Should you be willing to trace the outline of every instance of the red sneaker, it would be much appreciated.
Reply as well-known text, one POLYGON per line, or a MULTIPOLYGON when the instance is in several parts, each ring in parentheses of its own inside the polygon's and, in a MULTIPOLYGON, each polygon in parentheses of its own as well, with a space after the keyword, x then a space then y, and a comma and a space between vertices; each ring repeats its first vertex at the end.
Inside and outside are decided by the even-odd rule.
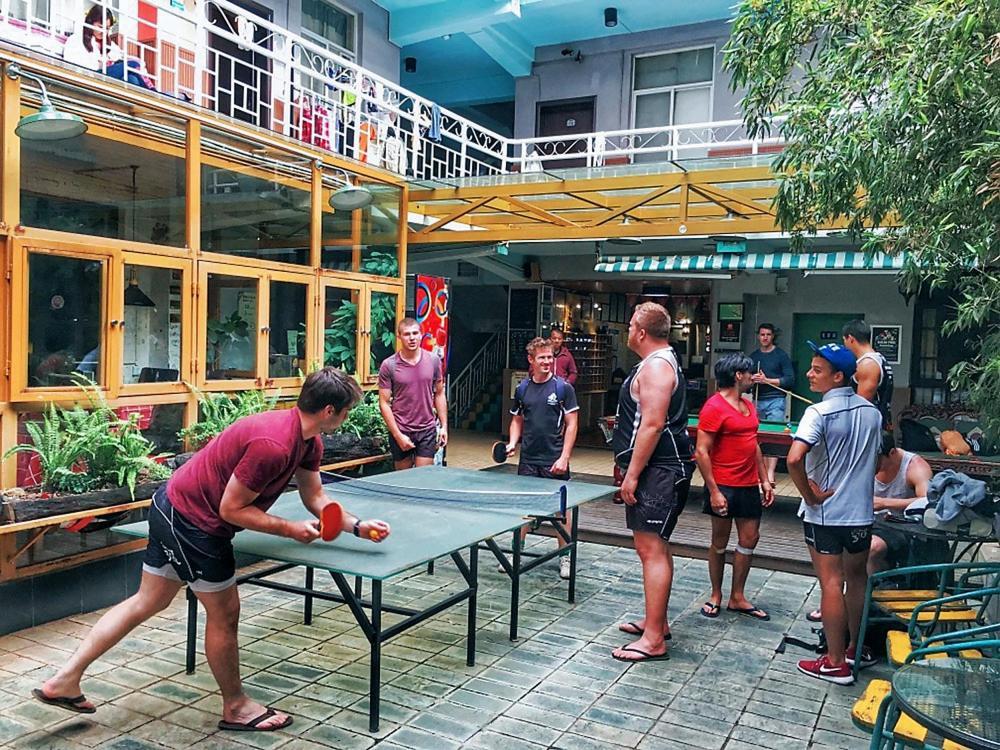
MULTIPOLYGON (((861 651, 861 658, 860 669, 867 668, 877 663, 877 659, 873 655, 868 647, 864 646, 861 651)), ((845 652, 845 659, 847 664, 853 667, 855 662, 855 649, 852 647, 848 647, 845 652)))
POLYGON ((831 664, 827 655, 823 655, 815 660, 802 660, 798 662, 797 668, 801 673, 840 685, 848 685, 853 684, 854 678, 851 667, 846 662, 838 667, 831 664))

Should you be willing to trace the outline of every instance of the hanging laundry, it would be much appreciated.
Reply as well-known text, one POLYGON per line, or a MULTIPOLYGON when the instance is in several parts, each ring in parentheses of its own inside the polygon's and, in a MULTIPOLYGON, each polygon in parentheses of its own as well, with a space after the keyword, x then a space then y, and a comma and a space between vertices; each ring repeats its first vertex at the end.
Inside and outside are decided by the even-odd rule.
POLYGON ((442 117, 440 109, 437 104, 433 104, 431 108, 431 121, 427 136, 431 140, 435 142, 439 142, 442 140, 441 131, 441 121, 442 117))

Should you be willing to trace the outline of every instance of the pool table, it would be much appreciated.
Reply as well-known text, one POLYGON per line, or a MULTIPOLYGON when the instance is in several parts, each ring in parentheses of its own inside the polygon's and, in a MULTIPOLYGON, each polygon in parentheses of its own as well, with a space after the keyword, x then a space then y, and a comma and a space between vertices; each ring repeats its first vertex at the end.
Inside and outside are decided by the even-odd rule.
MULTIPOLYGON (((794 433, 798 426, 797 422, 786 423, 762 422, 758 430, 758 440, 765 455, 776 456, 782 458, 786 456, 791 445, 794 433)), ((616 420, 615 416, 600 417, 599 425, 606 438, 609 442, 616 420)), ((688 432, 694 442, 697 432, 698 416, 689 416, 688 421, 688 432)))

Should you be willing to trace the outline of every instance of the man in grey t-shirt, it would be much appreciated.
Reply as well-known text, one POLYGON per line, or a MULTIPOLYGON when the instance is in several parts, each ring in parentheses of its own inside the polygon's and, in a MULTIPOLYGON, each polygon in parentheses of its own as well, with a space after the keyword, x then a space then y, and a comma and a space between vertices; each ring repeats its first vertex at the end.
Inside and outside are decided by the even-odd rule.
POLYGON ((797 668, 805 674, 838 684, 853 684, 852 666, 860 646, 857 642, 867 580, 866 568, 874 519, 874 478, 881 433, 881 415, 872 403, 854 393, 849 381, 855 370, 855 358, 849 350, 835 343, 820 347, 808 341, 815 354, 806 375, 812 391, 823 394, 822 402, 806 408, 787 458, 789 474, 803 498, 799 513, 803 520, 805 537, 821 589, 821 612, 829 652, 816 660, 801 660, 797 668), (845 644, 844 633, 850 630, 851 642, 845 644))

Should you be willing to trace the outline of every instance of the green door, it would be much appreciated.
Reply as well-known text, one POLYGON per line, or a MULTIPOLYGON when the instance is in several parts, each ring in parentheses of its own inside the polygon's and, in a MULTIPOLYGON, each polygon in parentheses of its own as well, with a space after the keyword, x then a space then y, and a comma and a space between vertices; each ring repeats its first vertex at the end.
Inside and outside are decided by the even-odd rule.
MULTIPOLYGON (((807 343, 809 339, 819 345, 830 343, 842 344, 841 330, 844 324, 852 320, 865 317, 859 314, 836 314, 796 313, 793 317, 793 334, 791 342, 785 341, 796 375, 793 391, 814 402, 818 400, 818 395, 810 391, 805 375, 809 368, 813 354, 807 343)), ((792 399, 792 416, 794 421, 798 421, 807 405, 797 399, 792 399)))

